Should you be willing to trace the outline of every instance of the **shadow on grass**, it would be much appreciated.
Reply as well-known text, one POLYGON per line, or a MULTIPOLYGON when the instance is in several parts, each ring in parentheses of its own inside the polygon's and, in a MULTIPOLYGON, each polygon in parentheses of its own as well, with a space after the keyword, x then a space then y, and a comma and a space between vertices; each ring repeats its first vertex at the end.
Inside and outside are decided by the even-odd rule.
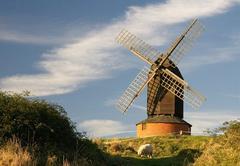
POLYGON ((129 162, 129 166, 185 166, 189 164, 194 162, 194 159, 198 158, 201 154, 201 153, 199 150, 195 149, 185 149, 181 151, 180 151, 177 156, 168 157, 158 158, 149 159, 147 158, 142 158, 126 157, 122 157, 129 162))

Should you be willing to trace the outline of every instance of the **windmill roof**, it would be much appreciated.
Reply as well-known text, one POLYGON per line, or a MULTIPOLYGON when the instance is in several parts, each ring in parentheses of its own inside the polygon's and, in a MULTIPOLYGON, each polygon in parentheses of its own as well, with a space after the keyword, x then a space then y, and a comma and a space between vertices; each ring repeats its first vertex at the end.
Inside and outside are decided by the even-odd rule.
POLYGON ((136 125, 143 123, 173 123, 188 124, 189 126, 193 126, 182 119, 174 116, 159 115, 159 116, 150 117, 144 120, 137 123, 136 125))

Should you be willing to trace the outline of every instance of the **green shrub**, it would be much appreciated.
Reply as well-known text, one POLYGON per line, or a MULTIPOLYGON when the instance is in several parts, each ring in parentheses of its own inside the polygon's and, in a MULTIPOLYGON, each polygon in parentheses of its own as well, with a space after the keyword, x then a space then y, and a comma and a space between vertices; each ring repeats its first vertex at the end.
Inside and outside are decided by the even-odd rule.
POLYGON ((41 148, 55 150, 63 152, 67 152, 75 148, 76 148, 76 141, 79 134, 77 133, 73 124, 67 116, 63 108, 59 105, 55 104, 51 104, 43 100, 32 99, 28 99, 19 94, 13 94, 11 95, 6 93, 0 92, 0 137, 2 142, 11 138, 15 136, 21 140, 22 144, 37 144, 41 148))
POLYGON ((122 152, 123 150, 123 148, 121 144, 117 143, 112 143, 110 146, 110 151, 112 152, 116 152, 114 153, 118 152, 122 152))
POLYGON ((198 166, 210 165, 214 166, 223 165, 240 165, 240 153, 239 155, 240 147, 240 121, 235 121, 225 122, 222 127, 221 127, 216 130, 217 129, 213 130, 218 132, 221 131, 225 134, 216 137, 210 141, 203 152, 203 153, 196 161, 194 165, 198 166))
POLYGON ((69 162, 75 158, 83 158, 87 159, 91 163, 98 163, 97 166, 102 164, 98 164, 105 161, 104 154, 98 149, 97 145, 88 140, 82 133, 78 133, 73 122, 68 118, 66 113, 63 107, 59 105, 47 102, 47 101, 38 99, 34 99, 22 94, 11 94, 4 92, 0 92, 0 143, 3 144, 12 138, 16 137, 20 140, 21 146, 26 147, 35 147, 32 149, 30 149, 31 153, 35 155, 37 159, 41 159, 41 161, 37 161, 39 165, 43 165, 47 160, 47 156, 55 156, 59 159, 61 164, 63 159, 67 159, 69 162))

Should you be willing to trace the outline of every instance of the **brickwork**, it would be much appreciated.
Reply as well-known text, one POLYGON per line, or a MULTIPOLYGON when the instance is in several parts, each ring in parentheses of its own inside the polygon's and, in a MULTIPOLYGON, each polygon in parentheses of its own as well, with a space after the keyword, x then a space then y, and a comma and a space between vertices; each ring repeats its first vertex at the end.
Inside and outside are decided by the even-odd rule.
POLYGON ((137 137, 141 137, 139 138, 146 137, 155 136, 168 135, 172 133, 175 134, 180 134, 182 130, 182 134, 188 134, 188 136, 191 132, 191 126, 188 125, 190 124, 172 123, 139 123, 141 124, 137 124, 137 137))

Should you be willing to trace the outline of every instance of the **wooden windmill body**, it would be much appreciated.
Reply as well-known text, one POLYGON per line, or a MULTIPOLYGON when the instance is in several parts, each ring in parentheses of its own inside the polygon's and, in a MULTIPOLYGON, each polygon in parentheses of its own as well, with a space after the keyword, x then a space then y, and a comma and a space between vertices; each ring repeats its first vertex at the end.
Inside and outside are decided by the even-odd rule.
MULTIPOLYGON (((140 137, 157 136, 161 135, 176 134, 191 134, 191 124, 190 124, 183 120, 183 109, 184 105, 183 101, 167 90, 161 86, 160 81, 161 83, 160 71, 158 71, 159 74, 148 83, 147 88, 147 119, 144 120, 136 124, 137 130, 137 136, 140 137)), ((178 76, 183 79, 179 69, 176 67, 171 69, 171 71, 178 76)))
POLYGON ((125 30, 122 31, 117 38, 118 42, 129 49, 132 53, 149 64, 151 67, 144 67, 132 82, 120 98, 116 105, 119 110, 123 112, 126 112, 130 106, 143 90, 146 85, 147 87, 147 119, 144 120, 136 124, 137 128, 137 137, 143 137, 174 134, 191 134, 191 124, 190 124, 183 120, 183 109, 184 101, 194 108, 199 108, 205 98, 189 86, 187 82, 184 80, 178 67, 176 66, 186 52, 192 44, 192 43, 200 34, 203 28, 196 18, 190 25, 172 45, 165 53, 161 53, 134 35, 125 30))

